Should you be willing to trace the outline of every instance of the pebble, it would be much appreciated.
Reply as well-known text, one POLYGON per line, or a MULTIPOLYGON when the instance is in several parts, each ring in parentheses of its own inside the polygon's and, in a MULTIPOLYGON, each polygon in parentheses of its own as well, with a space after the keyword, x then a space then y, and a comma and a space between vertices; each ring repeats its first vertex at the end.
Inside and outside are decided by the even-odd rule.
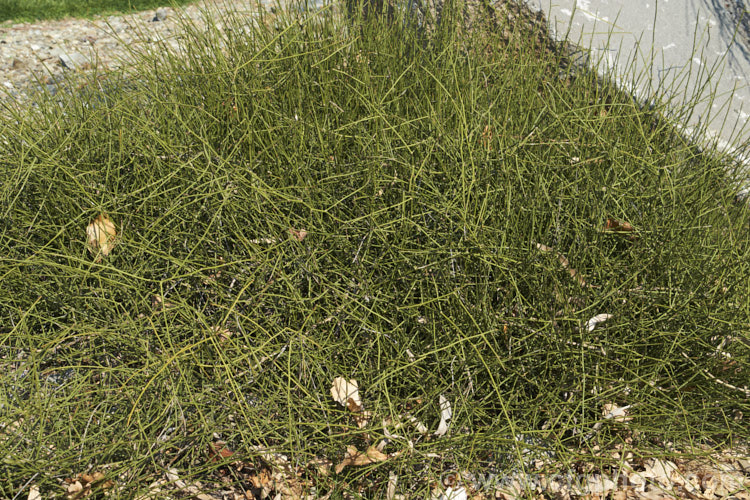
POLYGON ((167 17, 168 12, 167 9, 162 7, 156 10, 154 18, 153 17, 152 22, 164 21, 167 17))
POLYGON ((72 70, 89 69, 91 65, 87 57, 77 51, 72 53, 62 53, 59 57, 60 65, 64 68, 72 70))

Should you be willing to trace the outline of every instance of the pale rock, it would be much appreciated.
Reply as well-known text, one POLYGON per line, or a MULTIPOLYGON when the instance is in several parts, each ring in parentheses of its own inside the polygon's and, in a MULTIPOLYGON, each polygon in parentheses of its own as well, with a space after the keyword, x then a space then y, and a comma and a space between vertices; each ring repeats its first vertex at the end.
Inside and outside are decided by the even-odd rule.
POLYGON ((90 67, 90 62, 87 57, 80 53, 76 52, 69 53, 63 53, 59 55, 59 61, 61 66, 70 70, 87 69, 90 67))
POLYGON ((153 17, 152 22, 164 21, 167 17, 168 12, 166 8, 163 7, 156 9, 154 19, 153 17))

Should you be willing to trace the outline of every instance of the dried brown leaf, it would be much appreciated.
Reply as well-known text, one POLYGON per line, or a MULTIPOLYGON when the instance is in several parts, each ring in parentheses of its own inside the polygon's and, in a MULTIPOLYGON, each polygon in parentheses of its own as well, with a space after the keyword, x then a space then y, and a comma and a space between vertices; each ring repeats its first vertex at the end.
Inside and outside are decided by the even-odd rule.
POLYGON ((624 236, 627 235, 629 240, 634 240, 637 238, 635 234, 627 234, 629 233, 633 233, 635 230, 633 226, 629 223, 625 221, 619 221, 615 219, 608 218, 602 231, 608 233, 620 234, 624 236))
POLYGON ((388 455, 381 452, 374 446, 370 446, 365 452, 358 451, 356 447, 351 445, 347 447, 347 451, 345 459, 335 467, 335 473, 340 473, 347 465, 358 466, 367 465, 388 459, 388 455))
POLYGON ((230 450, 226 445, 226 443, 220 441, 213 443, 209 443, 208 450, 208 454, 210 461, 214 462, 218 462, 224 459, 229 458, 234 455, 234 451, 230 450))
POLYGON ((105 480, 105 475, 99 471, 98 472, 77 474, 74 478, 65 478, 66 488, 66 497, 70 500, 75 500, 87 497, 95 493, 111 489, 114 485, 113 480, 105 480))
POLYGON ((300 229, 290 228, 289 230, 290 234, 295 240, 299 242, 303 241, 306 237, 308 233, 305 229, 300 229))
POLYGON ((491 145, 494 135, 493 129, 490 125, 486 125, 483 130, 481 136, 480 142, 487 150, 492 151, 492 145, 491 145))
POLYGON ((608 218, 606 222, 605 229, 606 230, 618 232, 630 232, 635 231, 633 227, 630 223, 623 221, 619 221, 615 219, 608 218))
POLYGON ((233 332, 225 328, 221 328, 220 326, 213 326, 211 329, 212 332, 218 336, 220 342, 224 342, 233 336, 233 332))

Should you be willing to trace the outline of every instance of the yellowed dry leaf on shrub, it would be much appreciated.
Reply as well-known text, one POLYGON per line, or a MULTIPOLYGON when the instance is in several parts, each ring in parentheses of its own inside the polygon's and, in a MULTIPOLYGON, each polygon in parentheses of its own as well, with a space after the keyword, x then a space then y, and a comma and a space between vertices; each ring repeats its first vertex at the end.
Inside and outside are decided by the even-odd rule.
POLYGON ((452 410, 450 402, 441 394, 439 398, 441 413, 441 417, 438 429, 434 433, 435 436, 441 436, 445 434, 448 430, 449 426, 449 422, 452 417, 452 410))
POLYGON ((33 484, 30 488, 27 500, 41 500, 42 498, 38 486, 34 485, 33 484))
POLYGON ((354 420, 358 428, 365 428, 371 419, 371 412, 364 410, 359 394, 356 380, 352 379, 348 381, 341 377, 337 377, 334 381, 331 390, 331 394, 333 399, 353 413, 354 420))
POLYGON ((89 251, 96 256, 95 262, 99 262, 102 256, 108 256, 111 251, 115 246, 117 233, 114 223, 105 214, 101 214, 89 224, 86 229, 88 238, 87 242, 89 251))
POLYGON ((334 400, 351 411, 356 412, 362 410, 362 403, 358 391, 358 385, 355 379, 346 380, 342 377, 338 377, 334 379, 331 390, 331 394, 334 400))
POLYGON ((592 317, 587 321, 586 326, 587 331, 592 332, 596 327, 596 326, 607 321, 614 316, 610 314, 599 314, 592 317))
POLYGON ((358 451, 356 446, 347 446, 347 451, 345 459, 335 467, 335 473, 340 473, 348 465, 359 466, 366 465, 386 460, 389 456, 381 452, 374 446, 370 446, 365 452, 358 451))
POLYGON ((624 423, 632 420, 632 416, 628 416, 628 411, 632 405, 620 407, 613 403, 605 403, 602 408, 602 416, 606 419, 613 419, 614 421, 624 423))

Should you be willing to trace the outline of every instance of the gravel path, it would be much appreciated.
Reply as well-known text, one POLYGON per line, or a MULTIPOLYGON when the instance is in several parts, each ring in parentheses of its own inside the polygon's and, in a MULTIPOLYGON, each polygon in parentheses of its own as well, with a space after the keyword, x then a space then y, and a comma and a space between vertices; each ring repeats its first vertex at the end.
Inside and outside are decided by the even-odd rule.
POLYGON ((208 21, 203 14, 203 10, 210 13, 217 27, 222 28, 220 18, 229 10, 235 11, 240 19, 245 18, 249 20, 257 16, 259 5, 269 11, 277 3, 273 0, 239 0, 231 2, 220 0, 205 0, 184 7, 177 11, 167 7, 120 16, 100 16, 92 20, 71 18, 63 20, 13 24, 7 22, 0 25, 0 104, 16 99, 25 102, 31 89, 40 89, 43 84, 54 94, 67 73, 84 73, 96 70, 106 72, 119 69, 131 63, 129 48, 141 49, 146 45, 164 42, 169 49, 177 49, 180 43, 179 26, 181 16, 189 18, 200 29, 206 29, 208 21))
MULTIPOLYGON (((165 49, 173 50, 179 47, 181 17, 189 18, 199 29, 205 30, 209 21, 204 15, 204 10, 209 12, 217 28, 222 29, 221 17, 231 9, 240 19, 248 19, 247 31, 260 8, 272 13, 278 0, 204 0, 175 10, 167 7, 119 16, 99 16, 92 20, 80 19, 13 24, 7 22, 0 25, 0 105, 16 100, 23 103, 28 101, 30 90, 45 87, 54 95, 67 74, 84 73, 98 70, 103 73, 128 67, 132 62, 129 49, 144 49, 148 45, 163 43, 165 49)), ((493 22, 498 25, 509 22, 526 30, 533 29, 540 40, 550 50, 554 50, 544 16, 515 0, 492 0, 485 4, 483 0, 467 0, 467 25, 471 25, 478 12, 488 12, 493 22), (483 8, 470 9, 481 3, 483 8)), ((324 0, 309 0, 308 11, 322 7, 324 0)), ((439 10, 443 0, 425 3, 439 10)), ((292 0, 281 0, 282 6, 290 4, 292 0)))

